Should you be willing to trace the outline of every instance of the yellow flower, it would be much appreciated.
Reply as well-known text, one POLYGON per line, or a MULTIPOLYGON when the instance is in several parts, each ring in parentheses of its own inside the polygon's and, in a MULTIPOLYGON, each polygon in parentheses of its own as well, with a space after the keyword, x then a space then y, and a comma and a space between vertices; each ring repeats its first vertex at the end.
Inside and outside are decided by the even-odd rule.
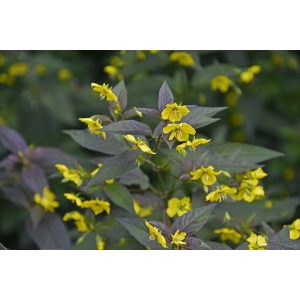
POLYGON ((240 78, 241 82, 245 83, 249 83, 252 82, 255 76, 255 74, 257 74, 261 72, 261 67, 257 65, 255 65, 249 68, 245 71, 241 73, 240 78))
POLYGON ((206 144, 209 142, 210 142, 210 140, 202 138, 198 139, 195 138, 191 141, 188 140, 187 142, 180 144, 176 147, 176 149, 177 151, 185 156, 186 155, 186 151, 185 148, 188 147, 189 147, 189 150, 194 152, 198 146, 206 144))
POLYGON ((179 141, 186 141, 189 139, 189 135, 195 135, 196 133, 195 129, 190 125, 186 123, 182 123, 178 124, 169 124, 163 128, 163 133, 167 134, 171 132, 170 137, 169 135, 169 140, 173 140, 175 138, 179 141))
POLYGON ((153 241, 153 240, 157 239, 157 241, 163 248, 167 248, 167 246, 166 241, 164 237, 161 233, 159 229, 156 227, 151 225, 149 222, 145 221, 145 224, 149 231, 150 236, 149 237, 149 241, 153 241))
POLYGON ((148 145, 147 145, 145 141, 139 138, 136 138, 132 135, 125 135, 124 138, 130 142, 134 144, 134 145, 131 150, 138 150, 138 149, 145 153, 152 154, 150 155, 155 155, 156 153, 152 151, 148 145))
POLYGON ((261 179, 265 178, 268 174, 266 172, 262 171, 264 170, 260 167, 256 169, 251 171, 247 171, 245 175, 244 174, 244 179, 255 179, 253 180, 261 179))
POLYGON ((173 244, 177 246, 178 248, 179 246, 180 245, 184 245, 186 244, 185 240, 186 238, 186 234, 187 236, 186 232, 180 232, 178 229, 172 236, 171 234, 172 239, 171 244, 173 244))
POLYGON ((70 193, 64 193, 65 198, 73 203, 76 203, 77 206, 81 207, 82 201, 82 200, 79 196, 78 194, 70 193))
POLYGON ((236 189, 225 185, 222 185, 215 190, 206 195, 206 201, 209 201, 214 202, 224 200, 226 199, 228 195, 232 195, 236 193, 236 189))
POLYGON ((289 227, 289 238, 292 240, 298 240, 300 237, 300 219, 296 219, 289 227))
POLYGON ((72 75, 71 71, 69 69, 65 68, 60 68, 58 72, 58 79, 61 81, 67 81, 71 79, 72 75))
POLYGON ((224 227, 226 228, 222 228, 214 230, 214 233, 220 235, 220 237, 221 241, 225 241, 228 240, 236 244, 238 244, 240 241, 242 236, 241 235, 241 234, 234 229, 232 228, 224 227))
POLYGON ((79 173, 76 169, 71 169, 66 166, 62 164, 56 164, 55 166, 58 170, 63 176, 64 178, 63 182, 67 182, 70 181, 74 183, 78 186, 79 186, 82 184, 82 180, 79 173))
POLYGON ((136 214, 142 218, 143 218, 152 214, 152 212, 153 208, 151 207, 142 207, 138 201, 134 200, 133 201, 133 207, 136 214))
POLYGON ((223 172, 221 171, 215 171, 214 167, 213 166, 203 167, 203 166, 198 169, 190 172, 191 177, 190 180, 195 181, 201 180, 200 181, 204 184, 202 185, 208 186, 213 185, 217 180, 216 176, 220 175, 223 172))
POLYGON ((79 118, 79 122, 80 121, 84 123, 88 126, 88 129, 91 134, 97 134, 95 135, 101 134, 104 140, 105 138, 106 140, 106 133, 100 130, 100 129, 104 128, 103 127, 100 120, 98 119, 94 120, 92 116, 91 118, 79 118))
POLYGON ((149 50, 150 55, 151 54, 155 54, 159 52, 159 50, 149 50))
POLYGON ((82 214, 77 211, 73 211, 66 213, 63 218, 63 221, 66 222, 72 220, 76 221, 75 222, 75 225, 78 231, 83 232, 87 232, 88 230, 88 226, 86 222, 85 218, 82 214))
POLYGON ((174 62, 176 62, 180 65, 184 67, 187 67, 195 65, 195 62, 191 54, 183 51, 179 51, 181 52, 174 52, 171 54, 170 55, 170 60, 174 62))
POLYGON ((137 59, 140 60, 144 60, 146 57, 145 53, 142 51, 137 51, 136 54, 137 59))
POLYGON ((47 187, 44 187, 42 196, 36 193, 34 196, 34 202, 40 205, 45 211, 53 213, 54 212, 56 208, 60 206, 59 204, 60 203, 55 200, 55 194, 50 191, 49 187, 45 186, 47 187))
POLYGON ((47 71, 47 69, 45 65, 41 63, 37 64, 35 67, 35 71, 38 75, 42 75, 46 73, 47 71))
POLYGON ((113 78, 115 78, 118 73, 118 68, 115 68, 117 67, 110 65, 106 65, 108 66, 105 66, 103 70, 104 70, 104 72, 111 76, 113 78))
POLYGON ((190 202, 190 197, 184 197, 180 199, 175 197, 172 197, 168 202, 168 207, 166 211, 168 216, 172 218, 172 217, 177 216, 175 215, 181 216, 188 212, 192 210, 192 205, 190 202))
MULTIPOLYGON (((97 166, 97 168, 90 173, 90 176, 93 177, 98 173, 98 171, 102 168, 103 164, 99 163, 97 166)), ((105 183, 109 184, 113 184, 114 183, 114 179, 107 179, 109 180, 105 180, 105 183)))
POLYGON ((171 104, 167 104, 161 114, 162 119, 164 120, 168 120, 172 122, 180 121, 182 118, 183 117, 189 114, 190 110, 184 105, 178 105, 177 103, 173 103, 171 104))
POLYGON ((13 77, 10 75, 5 73, 1 73, 0 76, 0 84, 11 86, 14 82, 14 77, 13 77))
POLYGON ((248 237, 247 241, 249 242, 248 249, 251 250, 265 250, 267 245, 267 242, 265 237, 261 235, 256 235, 256 234, 252 232, 250 236, 248 237))
POLYGON ((81 207, 84 208, 89 208, 93 211, 95 215, 97 215, 105 211, 108 215, 110 212, 110 203, 104 200, 101 200, 97 198, 95 199, 82 202, 81 207))
POLYGON ((98 85, 100 84, 93 83, 92 82, 91 87, 93 90, 94 91, 100 93, 100 99, 104 100, 104 99, 108 101, 117 101, 117 97, 113 92, 111 88, 106 84, 98 85))
POLYGON ((28 64, 26 63, 15 63, 10 66, 8 71, 11 76, 16 77, 20 77, 26 75, 29 69, 28 64))
POLYGON ((111 56, 110 63, 111 65, 118 68, 122 68, 124 65, 124 61, 118 56, 113 56, 112 58, 111 56))
POLYGON ((217 75, 217 76, 213 78, 210 82, 211 88, 214 91, 218 90, 222 93, 227 93, 232 85, 233 83, 231 80, 231 79, 224 75, 217 75))
POLYGON ((262 186, 258 185, 258 181, 255 179, 251 180, 245 180, 241 183, 236 195, 232 195, 233 200, 237 200, 238 201, 243 199, 244 200, 249 203, 254 201, 254 200, 262 198, 265 194, 264 189, 262 186))
POLYGON ((265 207, 270 209, 273 208, 273 202, 270 200, 269 200, 265 202, 264 205, 265 207))
POLYGON ((105 247, 105 243, 98 235, 96 239, 96 244, 97 250, 104 250, 105 247))

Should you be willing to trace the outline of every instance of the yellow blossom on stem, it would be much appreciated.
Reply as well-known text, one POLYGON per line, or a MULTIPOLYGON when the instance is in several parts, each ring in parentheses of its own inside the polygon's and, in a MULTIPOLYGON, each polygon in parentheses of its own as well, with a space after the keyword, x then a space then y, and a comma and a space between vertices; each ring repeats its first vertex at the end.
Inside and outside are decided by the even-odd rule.
POLYGON ((236 189, 225 185, 222 185, 216 189, 208 194, 206 196, 206 201, 216 202, 217 201, 221 201, 226 199, 228 195, 233 195, 236 193, 236 189))
POLYGON ((133 207, 135 212, 139 217, 143 218, 148 216, 152 214, 152 212, 153 208, 151 207, 145 207, 141 206, 139 202, 135 200, 133 200, 133 207))
POLYGON ((183 117, 189 114, 190 110, 184 105, 178 105, 177 103, 173 103, 171 104, 167 104, 161 113, 161 118, 164 120, 168 120, 172 122, 180 121, 182 118, 183 117))
POLYGON ((172 241, 171 239, 171 244, 173 244, 177 246, 178 248, 181 245, 185 245, 186 243, 185 238, 186 240, 186 234, 187 236, 186 232, 180 232, 178 229, 172 236, 171 234, 172 241))
POLYGON ((169 200, 168 201, 168 207, 166 211, 167 215, 172 218, 172 217, 177 216, 175 215, 181 216, 188 212, 192 210, 192 205, 190 201, 190 197, 184 197, 180 199, 175 197, 174 197, 169 200))
POLYGON ((177 51, 179 52, 174 52, 170 54, 170 60, 174 62, 176 62, 180 65, 184 67, 187 67, 195 65, 195 62, 192 55, 190 53, 183 51, 177 51))
POLYGON ((265 250, 267 245, 267 242, 265 237, 261 235, 258 235, 252 232, 250 236, 248 237, 247 241, 249 242, 248 249, 251 250, 265 250))
POLYGON ((93 214, 97 215, 105 211, 108 215, 110 212, 110 203, 104 200, 101 200, 97 198, 91 200, 83 201, 81 205, 82 208, 88 208, 90 209, 95 213, 93 214))
POLYGON ((254 65, 241 73, 240 78, 241 82, 246 83, 251 83, 253 80, 255 76, 255 74, 257 74, 261 72, 261 67, 257 65, 254 65))
POLYGON ((217 75, 217 76, 213 78, 210 82, 211 89, 214 91, 220 90, 219 91, 222 93, 227 93, 232 85, 233 83, 231 80, 231 79, 224 75, 217 75))
POLYGON ((298 240, 300 237, 300 219, 296 219, 289 227, 289 238, 292 240, 298 240))
POLYGON ((66 222, 72 220, 74 220, 75 225, 78 231, 82 232, 86 232, 89 230, 85 218, 82 214, 77 211, 72 211, 67 213, 66 213, 63 218, 63 221, 66 222))
POLYGON ((67 182, 70 181, 74 183, 78 186, 79 186, 82 184, 82 180, 79 173, 76 169, 69 168, 66 166, 62 164, 56 164, 55 166, 58 170, 63 176, 64 178, 63 182, 67 182))
POLYGON ((149 222, 145 221, 145 224, 149 231, 150 236, 149 237, 149 241, 155 241, 153 240, 157 239, 157 241, 163 248, 167 248, 166 240, 164 236, 163 236, 158 228, 150 224, 149 222))
POLYGON ((136 138, 132 135, 125 135, 124 138, 128 141, 134 144, 134 145, 131 150, 138 150, 138 149, 145 153, 152 154, 150 155, 155 155, 156 153, 152 151, 148 145, 147 145, 145 141, 139 138, 136 138))
POLYGON ((204 186, 209 186, 215 184, 217 180, 217 176, 223 173, 227 176, 229 175, 230 176, 227 172, 221 171, 215 171, 214 167, 212 166, 204 167, 202 166, 198 169, 190 172, 191 179, 190 177, 191 182, 192 181, 201 181, 204 186))
POLYGON ((46 211, 52 213, 60 206, 58 201, 55 200, 55 195, 54 193, 50 191, 49 187, 45 186, 43 190, 42 195, 41 195, 37 193, 34 196, 34 202, 39 205, 46 211))
POLYGON ((228 240, 236 244, 238 244, 240 241, 242 236, 241 235, 239 232, 232 228, 224 227, 226 228, 222 228, 214 230, 214 233, 219 235, 221 240, 222 241, 226 241, 228 240))
POLYGON ((29 64, 20 62, 21 63, 15 63, 10 66, 8 72, 11 76, 16 77, 20 77, 26 75, 29 69, 28 65, 29 64))
POLYGON ((44 64, 40 63, 35 66, 35 71, 38 75, 42 75, 46 73, 47 72, 47 68, 44 64))
POLYGON ((185 148, 189 147, 189 150, 194 152, 198 146, 206 144, 210 142, 211 141, 210 139, 206 139, 202 138, 197 139, 194 137, 195 138, 191 141, 188 140, 187 142, 180 144, 176 147, 176 150, 180 153, 185 156, 186 155, 186 151, 185 148))
POLYGON ((92 83, 91 86, 92 90, 99 93, 100 95, 100 99, 104 100, 104 99, 108 101, 117 101, 117 97, 113 92, 111 88, 106 84, 98 85, 100 84, 92 83))
POLYGON ((190 125, 186 123, 181 123, 177 124, 173 123, 175 124, 169 124, 163 128, 163 133, 167 134, 170 133, 169 140, 173 140, 175 138, 179 141, 183 142, 188 140, 189 139, 189 135, 195 135, 196 133, 195 129, 190 125))
POLYGON ((105 73, 106 73, 113 78, 115 78, 118 73, 118 68, 115 68, 117 67, 110 65, 108 65, 103 68, 105 69, 103 69, 105 73))
POLYGON ((96 237, 96 244, 97 250, 104 250, 105 246, 105 243, 102 238, 98 235, 96 237))
POLYGON ((243 180, 240 185, 237 191, 237 195, 232 195, 233 200, 239 201, 240 200, 244 200, 247 202, 253 202, 254 200, 262 198, 265 194, 264 189, 262 186, 258 185, 258 181, 255 179, 251 180, 243 180))
POLYGON ((98 119, 96 119, 96 120, 92 117, 88 118, 79 118, 79 122, 80 121, 84 123, 88 126, 88 129, 91 134, 102 135, 103 139, 106 139, 106 133, 100 130, 100 129, 104 128, 103 127, 100 120, 98 119))
POLYGON ((77 206, 81 207, 82 201, 82 200, 79 196, 78 194, 70 193, 64 193, 65 198, 73 203, 76 203, 77 206))

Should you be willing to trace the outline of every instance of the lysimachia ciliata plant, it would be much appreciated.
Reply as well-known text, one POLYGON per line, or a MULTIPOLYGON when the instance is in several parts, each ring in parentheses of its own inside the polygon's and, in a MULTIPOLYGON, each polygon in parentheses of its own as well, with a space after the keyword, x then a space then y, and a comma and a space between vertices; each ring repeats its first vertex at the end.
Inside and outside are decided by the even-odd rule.
MULTIPOLYGON (((127 93, 124 81, 120 81, 112 90, 108 85, 92 83, 91 88, 100 95, 100 99, 107 104, 110 116, 102 115, 85 116, 78 119, 87 127, 83 130, 69 130, 65 132, 83 147, 102 154, 91 162, 95 165, 88 170, 78 166, 74 168, 66 164, 56 164, 56 168, 63 177, 63 182, 70 181, 75 189, 65 194, 65 198, 74 203, 74 209, 66 213, 62 219, 66 222, 72 221, 79 234, 76 245, 84 244, 91 235, 98 250, 109 249, 115 240, 120 248, 127 243, 126 249, 172 249, 231 249, 224 242, 229 242, 234 248, 255 250, 281 248, 287 249, 299 247, 297 239, 288 234, 295 226, 285 227, 277 235, 268 224, 263 224, 262 232, 253 232, 251 226, 223 226, 219 223, 213 233, 224 243, 204 240, 201 236, 204 225, 212 220, 218 207, 224 204, 234 205, 238 202, 252 203, 264 199, 266 194, 261 180, 268 175, 259 163, 282 155, 281 154, 261 147, 234 143, 221 145, 202 135, 199 129, 217 121, 213 116, 225 109, 224 107, 202 107, 195 105, 184 105, 175 100, 168 85, 165 81, 158 92, 158 109, 137 107, 127 108, 127 93), (145 116, 156 119, 156 126, 153 130, 144 122, 145 116), (134 238, 130 241, 128 233, 134 238)), ((231 215, 225 210, 224 219, 227 224, 231 222, 231 215)))

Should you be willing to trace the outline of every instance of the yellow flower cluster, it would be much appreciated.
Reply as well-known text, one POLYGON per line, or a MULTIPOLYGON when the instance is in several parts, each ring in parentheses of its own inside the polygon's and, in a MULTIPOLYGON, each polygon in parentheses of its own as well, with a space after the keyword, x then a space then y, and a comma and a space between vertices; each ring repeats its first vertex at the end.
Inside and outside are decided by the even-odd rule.
POLYGON ((289 238, 292 240, 298 240, 300 237, 300 219, 296 219, 289 227, 289 238))
POLYGON ((182 245, 186 245, 186 240, 185 242, 186 236, 186 232, 181 232, 178 230, 173 234, 171 235, 172 241, 171 239, 171 244, 177 246, 177 248, 182 245))
POLYGON ((180 124, 172 123, 174 124, 169 124, 163 128, 163 133, 167 134, 170 133, 169 139, 170 141, 174 139, 175 137, 178 141, 182 142, 186 141, 189 139, 189 135, 195 135, 196 133, 195 129, 190 125, 186 123, 178 123, 180 124))
POLYGON ((195 62, 191 54, 187 52, 183 51, 177 51, 179 52, 174 52, 170 54, 170 60, 174 62, 176 62, 180 65, 184 67, 189 67, 195 65, 195 62))
POLYGON ((264 188, 260 185, 259 184, 259 179, 261 179, 267 176, 267 172, 266 174, 262 169, 263 168, 259 168, 254 170, 246 172, 245 174, 241 176, 241 181, 240 185, 237 190, 237 193, 234 195, 232 195, 233 200, 238 201, 243 200, 247 202, 251 202, 257 199, 259 199, 263 197, 265 193, 264 188))
POLYGON ((206 201, 216 202, 217 201, 221 201, 226 199, 228 195, 232 197, 233 196, 235 195, 236 191, 236 189, 225 185, 222 185, 218 187, 213 191, 206 195, 206 201))
POLYGON ((186 150, 184 150, 188 147, 190 151, 196 151, 196 147, 206 144, 211 141, 210 140, 202 138, 197 139, 194 137, 195 138, 191 141, 188 140, 187 142, 180 144, 176 147, 176 150, 181 154, 184 156, 186 156, 186 150))
POLYGON ((17 63, 15 63, 10 66, 8 72, 11 76, 16 77, 21 77, 27 74, 29 69, 28 65, 27 63, 19 62, 17 63))
POLYGON ((120 69, 124 66, 124 62, 123 61, 120 57, 116 56, 113 56, 110 60, 110 61, 109 65, 106 65, 103 70, 106 74, 108 74, 111 79, 115 79, 119 80, 119 81, 123 79, 123 75, 121 74, 120 73, 120 69))
POLYGON ((171 104, 167 104, 161 114, 161 118, 164 120, 168 120, 171 122, 176 122, 181 120, 182 118, 190 113, 190 110, 184 105, 178 105, 177 103, 173 103, 171 104))
POLYGON ((133 135, 125 135, 124 138, 128 141, 134 144, 134 146, 130 149, 133 150, 140 150, 145 153, 152 154, 150 155, 154 155, 157 154, 150 149, 150 148, 143 139, 134 137, 133 135))
POLYGON ((255 75, 261 72, 261 67, 258 65, 254 65, 241 73, 240 77, 240 81, 243 83, 251 83, 254 79, 255 75))
POLYGON ((221 241, 223 241, 223 242, 228 240, 232 242, 233 243, 238 244, 240 241, 242 237, 240 233, 234 229, 233 228, 225 227, 224 228, 216 229, 215 228, 214 233, 220 236, 221 241))
POLYGON ((102 138, 105 139, 106 139, 106 133, 100 130, 103 128, 101 121, 94 116, 93 116, 89 118, 79 118, 79 122, 80 121, 84 123, 88 126, 88 129, 91 134, 102 135, 102 138))
POLYGON ((82 180, 80 174, 81 173, 77 170, 72 168, 68 168, 66 165, 62 164, 56 164, 55 166, 58 170, 63 176, 64 177, 63 182, 67 182, 70 181, 76 184, 76 186, 80 186, 82 184, 82 180))
POLYGON ((188 212, 192 210, 192 205, 190 201, 190 197, 184 197, 180 199, 175 197, 174 197, 169 200, 168 201, 168 207, 166 211, 167 215, 171 218, 172 218, 177 215, 180 216, 181 216, 188 212))
POLYGON ((224 75, 217 75, 217 76, 213 78, 210 82, 211 89, 214 91, 219 91, 222 93, 226 93, 228 92, 230 88, 233 84, 232 80, 228 77, 224 75))
POLYGON ((58 201, 55 200, 55 195, 54 193, 50 191, 49 187, 45 186, 43 190, 42 195, 41 195, 37 193, 34 196, 34 202, 39 205, 47 212, 53 213, 57 207, 58 208, 60 206, 58 201))
POLYGON ((63 221, 66 222, 72 220, 74 220, 74 223, 76 227, 79 232, 83 232, 83 233, 88 231, 89 229, 88 225, 87 224, 86 219, 80 212, 76 211, 72 211, 67 213, 66 213, 63 218, 63 221))
POLYGON ((250 236, 248 237, 247 241, 249 242, 248 249, 251 250, 266 250, 267 242, 265 237, 261 235, 258 235, 252 232, 250 236))

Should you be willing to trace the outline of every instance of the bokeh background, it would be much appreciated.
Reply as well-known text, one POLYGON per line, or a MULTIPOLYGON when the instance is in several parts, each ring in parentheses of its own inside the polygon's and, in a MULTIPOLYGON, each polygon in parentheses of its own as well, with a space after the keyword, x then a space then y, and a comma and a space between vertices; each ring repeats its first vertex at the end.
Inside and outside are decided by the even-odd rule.
MULTIPOLYGON (((269 198, 280 198, 285 199, 299 196, 300 186, 300 84, 299 52, 292 51, 187 51, 193 58, 194 64, 174 58, 174 51, 0 51, 0 124, 4 124, 17 130, 29 144, 41 146, 52 146, 78 157, 89 157, 90 153, 80 148, 62 130, 82 128, 77 118, 106 113, 105 106, 98 101, 98 95, 90 90, 90 82, 108 83, 112 86, 122 79, 126 81, 130 106, 155 108, 159 88, 163 80, 167 80, 178 102, 208 106, 227 106, 228 109, 219 114, 220 121, 203 129, 203 133, 217 141, 233 141, 259 145, 282 152, 285 156, 268 163, 265 170, 270 174, 265 181, 269 198), (212 90, 211 81, 217 75, 226 75, 233 83, 229 89, 223 92, 212 90), (260 66, 261 70, 251 78, 242 80, 241 75, 252 66, 260 66)), ((26 211, 11 204, 0 193, 0 241, 12 249, 36 249, 25 229, 26 211)), ((50 185, 57 195, 62 195, 65 190, 59 179, 53 178, 50 185)), ((0 144, 0 159, 7 154, 0 144)), ((299 208, 294 214, 299 215, 299 208)))

